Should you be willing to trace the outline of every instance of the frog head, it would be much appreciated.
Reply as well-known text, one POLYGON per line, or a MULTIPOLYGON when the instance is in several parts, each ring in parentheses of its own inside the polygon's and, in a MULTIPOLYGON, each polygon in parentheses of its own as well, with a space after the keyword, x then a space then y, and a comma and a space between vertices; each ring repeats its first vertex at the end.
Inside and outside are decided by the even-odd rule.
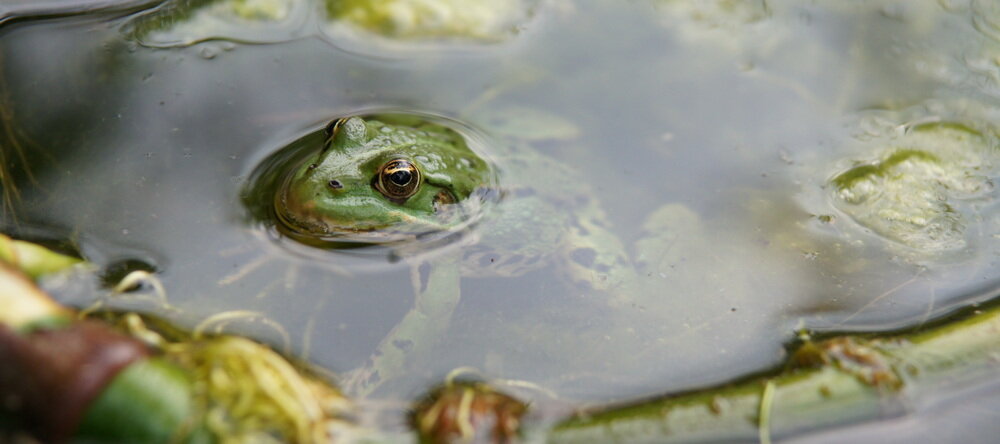
POLYGON ((317 237, 350 237, 372 241, 392 241, 402 234, 410 235, 450 229, 468 219, 465 204, 476 200, 476 190, 489 185, 493 173, 491 165, 469 148, 464 137, 452 129, 408 116, 365 118, 357 117, 338 119, 328 124, 323 149, 306 158, 287 178, 275 196, 276 213, 284 226, 296 234, 317 237))

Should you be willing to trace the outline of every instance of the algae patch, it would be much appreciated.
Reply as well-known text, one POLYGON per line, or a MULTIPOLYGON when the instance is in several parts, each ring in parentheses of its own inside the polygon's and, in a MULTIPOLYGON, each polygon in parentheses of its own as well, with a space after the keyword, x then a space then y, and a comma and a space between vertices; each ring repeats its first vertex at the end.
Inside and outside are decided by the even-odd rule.
POLYGON ((969 215, 963 204, 979 199, 986 199, 993 189, 997 157, 996 142, 992 136, 960 123, 930 123, 912 127, 901 136, 884 144, 875 159, 856 162, 854 166, 834 176, 830 181, 834 204, 861 225, 883 237, 921 251, 931 253, 963 249, 966 245, 966 228, 969 215))

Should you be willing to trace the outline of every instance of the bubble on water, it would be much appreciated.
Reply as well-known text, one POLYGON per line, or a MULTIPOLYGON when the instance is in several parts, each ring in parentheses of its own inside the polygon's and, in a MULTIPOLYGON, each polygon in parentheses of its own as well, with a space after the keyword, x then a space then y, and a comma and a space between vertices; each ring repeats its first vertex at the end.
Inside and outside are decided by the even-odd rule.
POLYGON ((214 59, 218 53, 216 49, 210 46, 203 46, 199 51, 199 56, 207 60, 214 59))

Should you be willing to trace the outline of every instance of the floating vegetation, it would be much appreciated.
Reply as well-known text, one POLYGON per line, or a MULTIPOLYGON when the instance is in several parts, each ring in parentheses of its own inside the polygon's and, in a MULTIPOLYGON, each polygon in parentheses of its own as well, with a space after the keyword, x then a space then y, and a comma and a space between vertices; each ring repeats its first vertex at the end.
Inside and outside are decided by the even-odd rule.
MULTIPOLYGON (((77 314, 55 302, 10 265, 32 271, 38 276, 60 270, 81 262, 29 243, 2 238, 0 262, 0 283, 0 357, 7 363, 0 375, 0 394, 8 401, 0 410, 0 418, 20 425, 35 436, 53 442, 75 439, 122 442, 326 443, 360 437, 350 418, 354 405, 328 382, 297 366, 263 344, 241 337, 229 335, 204 335, 199 327, 189 334, 157 320, 153 329, 136 313, 94 315, 113 322, 104 324, 95 318, 80 320, 77 314), (50 399, 62 400, 53 407, 50 399)), ((138 280, 156 280, 143 271, 134 271, 117 288, 133 287, 138 280)), ((214 323, 225 315, 219 314, 208 321, 214 323)))
POLYGON ((962 209, 962 202, 988 197, 994 187, 993 178, 996 174, 997 146, 993 137, 963 124, 955 123, 925 123, 912 127, 897 139, 883 142, 876 159, 859 162, 830 180, 836 206, 863 226, 884 237, 920 251, 931 253, 963 249, 966 245, 966 229, 968 216, 962 209))
POLYGON ((682 16, 711 28, 722 28, 743 25, 756 22, 767 18, 769 12, 767 2, 763 0, 713 0, 693 2, 679 0, 659 0, 659 6, 678 16, 682 16))
POLYGON ((516 442, 520 434, 521 421, 528 409, 526 404, 508 395, 497 391, 486 383, 449 381, 443 386, 432 391, 415 407, 412 418, 413 425, 422 442, 439 443, 503 443, 516 442))
MULTIPOLYGON (((223 442, 273 442, 320 443, 329 442, 352 433, 349 417, 354 406, 332 386, 315 377, 304 374, 287 360, 266 346, 242 337, 227 335, 208 337, 195 335, 184 339, 170 340, 159 336, 158 347, 168 360, 177 364, 191 375, 194 392, 205 397, 199 402, 205 413, 206 428, 223 442)), ((132 335, 145 338, 157 338, 158 334, 151 330, 133 313, 123 318, 132 335)))
POLYGON ((640 443, 740 441, 788 436, 798 432, 884 416, 899 415, 901 409, 918 404, 912 398, 928 394, 923 390, 972 382, 996 372, 995 352, 1000 345, 996 332, 1000 325, 1000 307, 994 306, 986 310, 967 310, 949 322, 921 332, 905 332, 877 337, 857 335, 834 336, 814 342, 806 336, 784 366, 774 371, 722 385, 620 406, 581 410, 576 416, 560 423, 549 433, 547 442, 558 443, 621 442, 640 443))
POLYGON ((326 30, 335 41, 360 38, 346 35, 359 30, 363 35, 362 40, 378 36, 391 40, 457 40, 477 42, 497 42, 517 34, 534 13, 535 0, 243 0, 177 0, 165 2, 130 20, 124 30, 143 45, 153 47, 181 47, 212 40, 223 40, 244 43, 274 43, 310 36, 321 22, 325 22, 326 30), (313 14, 315 10, 325 11, 326 16, 313 14))
POLYGON ((499 41, 517 33, 524 22, 530 18, 533 6, 530 0, 326 0, 327 13, 332 23, 343 23, 381 36, 398 39, 426 39, 430 38, 461 39, 484 41, 499 41))
POLYGON ((0 261, 5 262, 26 273, 29 277, 36 278, 42 275, 57 272, 83 262, 78 258, 57 253, 34 243, 12 239, 6 235, 0 234, 0 261))
POLYGON ((766 21, 773 12, 769 10, 768 3, 762 0, 711 0, 694 2, 681 0, 657 0, 655 4, 664 26, 676 31, 679 38, 693 42, 712 41, 731 49, 737 48, 758 50, 771 47, 777 35, 774 29, 769 29, 767 33, 754 34, 756 24, 766 21), (755 38, 746 38, 752 34, 755 38))
POLYGON ((181 47, 212 40, 223 40, 244 43, 271 43, 290 40, 306 35, 304 23, 309 19, 310 2, 302 0, 177 0, 168 1, 133 18, 125 25, 124 30, 142 45, 153 47, 181 47))

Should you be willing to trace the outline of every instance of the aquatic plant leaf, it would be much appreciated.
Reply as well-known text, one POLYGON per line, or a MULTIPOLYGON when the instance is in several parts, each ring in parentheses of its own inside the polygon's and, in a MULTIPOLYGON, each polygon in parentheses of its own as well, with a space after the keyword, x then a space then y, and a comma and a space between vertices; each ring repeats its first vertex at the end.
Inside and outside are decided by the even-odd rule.
POLYGON ((861 225, 886 238, 924 252, 938 252, 965 248, 966 217, 958 206, 962 201, 986 196, 993 188, 994 164, 998 155, 991 138, 965 125, 953 123, 934 123, 913 127, 903 136, 890 142, 874 160, 863 161, 833 177, 831 182, 835 204, 861 225))

